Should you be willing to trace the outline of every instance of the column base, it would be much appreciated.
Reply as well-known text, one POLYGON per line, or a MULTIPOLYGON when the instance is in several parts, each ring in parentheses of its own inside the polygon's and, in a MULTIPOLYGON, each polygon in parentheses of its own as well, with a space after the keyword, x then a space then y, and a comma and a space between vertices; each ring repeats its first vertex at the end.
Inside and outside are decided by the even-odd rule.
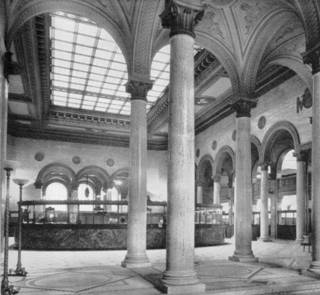
POLYGON ((161 282, 160 289, 167 294, 200 294, 205 293, 206 288, 205 284, 201 283, 197 277, 195 272, 191 271, 178 271, 180 272, 172 271, 166 271, 163 275, 161 282))
POLYGON ((250 254, 244 255, 246 254, 240 254, 234 253, 234 255, 229 257, 230 262, 231 261, 238 262, 258 262, 258 258, 253 255, 254 254, 250 254))
POLYGON ((150 263, 146 254, 142 255, 129 255, 127 254, 124 260, 124 261, 121 262, 121 266, 123 267, 130 268, 136 268, 147 267, 151 267, 151 263, 150 263))
POLYGON ((320 261, 316 260, 318 261, 312 261, 310 266, 309 269, 312 272, 317 273, 315 274, 320 275, 320 261))
POLYGON ((261 237, 257 240, 259 241, 264 242, 272 242, 272 241, 271 237, 261 237))

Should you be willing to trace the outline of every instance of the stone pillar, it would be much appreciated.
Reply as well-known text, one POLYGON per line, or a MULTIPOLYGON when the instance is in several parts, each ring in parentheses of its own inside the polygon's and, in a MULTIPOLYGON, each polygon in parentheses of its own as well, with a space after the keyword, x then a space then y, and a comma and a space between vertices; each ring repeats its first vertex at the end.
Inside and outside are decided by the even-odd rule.
POLYGON ((320 43, 304 54, 304 62, 312 65, 312 69, 313 77, 313 92, 312 123, 312 195, 312 200, 313 204, 312 209, 312 246, 312 263, 311 268, 315 271, 320 272, 320 183, 319 179, 320 171, 320 49, 320 43))
POLYGON ((213 192, 213 203, 216 205, 220 205, 220 193, 221 189, 220 180, 221 179, 220 175, 215 175, 213 181, 214 179, 213 192))
POLYGON ((277 237, 277 217, 278 199, 278 183, 277 179, 270 180, 273 182, 274 191, 273 189, 273 194, 271 194, 271 222, 270 220, 271 228, 270 235, 272 239, 276 239, 277 237))
MULTIPOLYGON (((74 224, 76 224, 78 221, 78 213, 79 215, 78 209, 78 205, 68 205, 69 219, 69 223, 74 224)), ((72 185, 71 190, 70 196, 69 200, 75 201, 78 200, 78 186, 76 185, 72 185)))
POLYGON ((198 204, 202 204, 203 202, 203 189, 202 185, 198 184, 197 187, 197 198, 196 203, 198 204))
POLYGON ((168 197, 167 230, 166 248, 167 248, 166 270, 163 275, 162 282, 163 291, 172 294, 196 294, 204 292, 205 285, 200 283, 194 269, 194 240, 195 236, 194 211, 195 174, 194 167, 194 138, 195 134, 194 125, 194 40, 195 36, 192 29, 203 13, 196 9, 182 6, 173 1, 166 1, 164 10, 161 16, 163 28, 170 28, 170 42, 171 48, 169 102, 169 128, 168 149, 169 153, 168 172, 168 197))
POLYGON ((297 162, 296 186, 296 200, 297 204, 296 217, 296 241, 300 243, 303 239, 303 236, 305 232, 306 214, 306 198, 307 190, 306 179, 307 175, 306 166, 306 158, 304 153, 301 152, 296 154, 297 162))
POLYGON ((6 18, 5 13, 5 1, 0 1, 0 252, 3 252, 4 221, 4 216, 5 182, 5 176, 3 168, 3 163, 6 159, 7 151, 7 136, 8 98, 8 81, 5 76, 9 73, 5 73, 4 63, 3 63, 6 50, 5 45, 5 22, 6 18))
POLYGON ((269 228, 268 207, 268 191, 269 187, 268 180, 268 166, 267 164, 263 164, 262 166, 261 164, 261 182, 260 197, 261 201, 260 216, 260 240, 266 242, 271 241, 270 237, 269 236, 269 228))
POLYGON ((229 259, 236 261, 251 261, 255 260, 252 250, 252 195, 251 162, 250 121, 250 111, 252 106, 254 106, 254 100, 239 99, 233 106, 236 112, 236 167, 235 174, 236 172, 235 187, 235 214, 234 218, 235 236, 235 250, 234 255, 229 259))
POLYGON ((132 268, 149 266, 150 264, 146 254, 146 229, 147 225, 146 212, 147 201, 146 182, 147 154, 147 131, 146 108, 146 100, 147 92, 151 89, 152 85, 151 81, 143 81, 131 79, 127 85, 127 90, 131 95, 130 143, 130 180, 129 189, 127 235, 127 254, 121 266, 132 268))

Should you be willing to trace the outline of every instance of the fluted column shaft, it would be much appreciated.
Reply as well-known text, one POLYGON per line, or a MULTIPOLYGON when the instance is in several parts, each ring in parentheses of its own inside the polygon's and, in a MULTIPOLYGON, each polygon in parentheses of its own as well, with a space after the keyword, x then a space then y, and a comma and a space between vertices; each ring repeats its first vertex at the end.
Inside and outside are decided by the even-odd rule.
POLYGON ((251 167, 251 152, 250 129, 251 122, 250 121, 250 112, 253 102, 241 98, 234 106, 236 112, 236 167, 235 171, 236 175, 235 186, 235 215, 234 219, 235 233, 235 248, 234 255, 229 259, 236 261, 249 261, 254 260, 252 249, 252 190, 251 167))
POLYGON ((127 92, 131 93, 130 144, 130 180, 129 189, 128 212, 127 235, 127 253, 122 265, 129 268, 142 267, 150 265, 149 261, 146 254, 146 229, 147 225, 146 212, 147 199, 146 194, 146 179, 147 157, 147 131, 146 108, 146 96, 148 91, 152 86, 151 81, 142 81, 130 80, 127 85, 127 92))
POLYGON ((296 241, 301 242, 303 238, 303 234, 305 233, 305 228, 306 214, 305 210, 306 206, 306 194, 307 190, 306 179, 306 164, 305 160, 302 155, 297 155, 297 163, 296 186, 296 200, 297 204, 296 219, 296 241))
POLYGON ((164 291, 170 294, 185 294, 189 293, 196 294, 204 291, 204 285, 200 284, 194 269, 194 204, 195 181, 194 160, 194 139, 195 135, 194 122, 194 39, 193 26, 197 19, 199 11, 179 5, 172 1, 166 1, 165 10, 161 15, 163 27, 171 29, 170 34, 171 55, 170 62, 169 114, 169 124, 168 147, 169 154, 168 171, 168 200, 167 223, 167 240, 166 245, 167 249, 166 270, 163 275, 163 281, 164 291))
POLYGON ((260 218, 260 239, 263 241, 270 241, 269 232, 269 228, 268 207, 268 166, 266 165, 262 165, 261 168, 261 191, 260 195, 261 199, 260 218))

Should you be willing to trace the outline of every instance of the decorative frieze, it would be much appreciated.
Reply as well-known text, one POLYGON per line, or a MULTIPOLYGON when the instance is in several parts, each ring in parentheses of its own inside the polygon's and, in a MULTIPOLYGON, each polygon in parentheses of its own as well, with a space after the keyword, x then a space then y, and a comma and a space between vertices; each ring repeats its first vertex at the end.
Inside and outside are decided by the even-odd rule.
POLYGON ((178 4, 172 0, 165 0, 165 8, 160 17, 162 21, 162 26, 171 30, 170 33, 170 37, 177 34, 186 34, 191 36, 195 38, 194 28, 197 23, 201 20, 204 14, 204 10, 199 10, 188 7, 178 4))

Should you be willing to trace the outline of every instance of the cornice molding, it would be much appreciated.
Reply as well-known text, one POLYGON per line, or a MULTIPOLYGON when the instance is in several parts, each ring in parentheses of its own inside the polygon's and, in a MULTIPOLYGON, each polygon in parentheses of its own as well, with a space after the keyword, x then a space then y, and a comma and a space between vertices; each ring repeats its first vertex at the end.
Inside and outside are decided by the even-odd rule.
MULTIPOLYGON (((111 146, 124 147, 129 148, 129 134, 120 136, 119 135, 104 133, 96 133, 85 131, 56 129, 48 128, 41 128, 34 126, 24 124, 20 124, 16 122, 9 121, 8 126, 8 134, 15 137, 30 138, 37 139, 61 141, 70 142, 111 146)), ((167 150, 168 142, 166 137, 155 139, 148 139, 148 150, 167 150)))

